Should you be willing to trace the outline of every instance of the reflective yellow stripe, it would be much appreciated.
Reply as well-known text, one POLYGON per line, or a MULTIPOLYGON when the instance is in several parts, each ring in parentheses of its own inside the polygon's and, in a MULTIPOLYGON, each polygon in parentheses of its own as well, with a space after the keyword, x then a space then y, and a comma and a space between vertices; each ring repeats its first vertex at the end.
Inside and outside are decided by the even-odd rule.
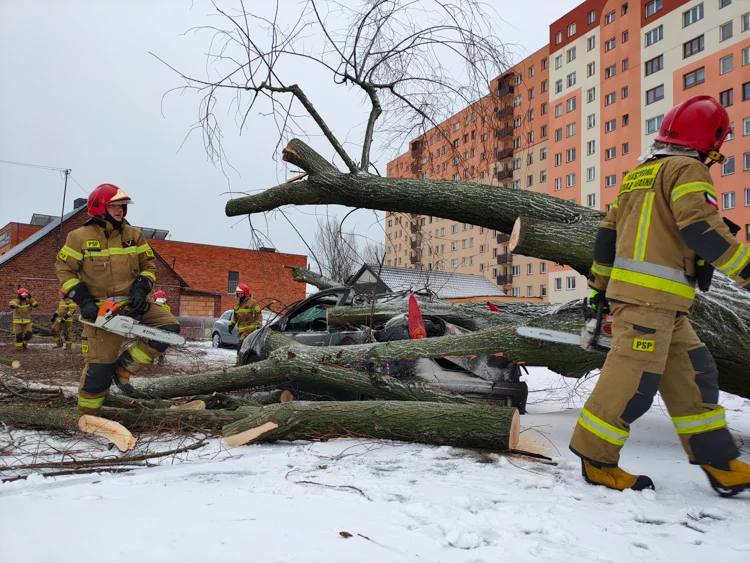
POLYGON ((78 395, 78 406, 85 408, 93 409, 97 409, 101 407, 106 397, 94 398, 85 398, 78 395))
POLYGON ((683 284, 678 282, 661 278, 651 275, 614 268, 612 269, 611 280, 615 281, 619 281, 680 296, 689 299, 695 299, 695 288, 683 284))
POLYGON ((15 342, 14 344, 16 348, 22 347, 23 345, 23 343, 21 342, 15 342))
POLYGON ((619 198, 615 198, 615 199, 612 204, 612 208, 617 209, 619 208, 619 198))
POLYGON ((133 359, 142 364, 147 365, 151 364, 153 360, 139 348, 137 343, 135 343, 129 348, 129 352, 133 359))
POLYGON ((66 245, 64 245, 62 249, 62 252, 64 252, 70 256, 80 261, 83 257, 83 255, 79 252, 66 245))
POLYGON ((591 272, 603 277, 611 277, 612 267, 604 266, 595 261, 590 268, 591 272))
POLYGON ((12 322, 12 324, 26 324, 31 323, 31 320, 29 319, 14 319, 12 322))
POLYGON ((653 205, 655 194, 654 192, 650 192, 645 195, 638 226, 638 230, 634 250, 633 259, 641 261, 645 260, 646 249, 653 205))
POLYGON ((675 187, 672 191, 671 200, 675 201, 687 194, 699 192, 705 192, 717 198, 714 188, 710 183, 704 182, 692 182, 684 184, 675 187))
POLYGON ((242 326, 238 327, 238 331, 240 331, 252 329, 256 329, 257 327, 257 325, 256 324, 252 324, 250 325, 242 326))
POLYGON ((742 270, 742 269, 750 259, 750 252, 747 247, 741 244, 740 246, 731 258, 724 264, 718 267, 718 269, 728 276, 731 276, 742 270))
POLYGON ((594 415, 584 407, 578 420, 578 422, 581 426, 607 442, 611 443, 618 446, 624 445, 629 435, 629 432, 615 427, 607 423, 594 415))
POLYGON ((139 254, 147 252, 149 250, 151 250, 151 248, 148 244, 144 244, 137 247, 137 253, 139 254))
POLYGON ((704 432, 726 426, 725 415, 725 408, 720 408, 696 415, 677 417, 673 417, 672 419, 678 434, 692 434, 704 432))
POLYGON ((67 293, 76 285, 82 282, 77 278, 73 278, 63 283, 61 287, 67 293))
POLYGON ((155 274, 149 271, 142 271, 141 270, 140 275, 148 278, 155 282, 156 279, 155 274))

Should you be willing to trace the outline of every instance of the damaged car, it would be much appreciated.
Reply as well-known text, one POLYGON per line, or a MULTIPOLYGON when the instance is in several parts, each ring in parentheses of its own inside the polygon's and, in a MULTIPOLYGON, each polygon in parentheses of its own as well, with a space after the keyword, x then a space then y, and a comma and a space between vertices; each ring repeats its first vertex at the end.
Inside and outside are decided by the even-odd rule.
MULTIPOLYGON (((521 380, 520 366, 509 364, 507 358, 500 354, 468 357, 423 358, 390 361, 381 366, 381 372, 404 381, 420 381, 433 387, 460 394, 468 398, 517 407, 524 414, 528 392, 527 383, 521 380)), ((328 324, 328 309, 333 307, 351 306, 356 298, 351 287, 341 286, 321 291, 295 304, 285 313, 252 334, 244 342, 240 353, 241 365, 251 364, 269 357, 265 348, 266 338, 271 331, 281 332, 301 344, 311 346, 337 346, 363 344, 373 341, 362 326, 328 324)), ((357 400, 367 398, 346 390, 332 389, 301 382, 291 382, 284 386, 301 398, 317 400, 357 400)), ((408 315, 404 313, 372 327, 372 335, 377 342, 385 342, 410 339, 408 315)), ((472 332, 433 315, 422 315, 428 339, 452 335, 472 332)), ((409 298, 407 294, 400 296, 386 296, 392 300, 409 298)))

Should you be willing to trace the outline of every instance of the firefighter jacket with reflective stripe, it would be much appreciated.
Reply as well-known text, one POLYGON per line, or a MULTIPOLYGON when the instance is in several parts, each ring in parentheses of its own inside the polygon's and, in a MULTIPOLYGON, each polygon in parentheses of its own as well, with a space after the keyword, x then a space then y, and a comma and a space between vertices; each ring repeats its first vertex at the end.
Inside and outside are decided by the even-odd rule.
POLYGON ((57 322, 72 322, 74 313, 77 306, 75 302, 71 299, 67 297, 61 300, 56 311, 57 322))
POLYGON ((626 175, 616 199, 598 230, 594 252, 594 261, 589 274, 590 287, 601 291, 606 290, 608 299, 690 313, 695 296, 695 273, 696 255, 710 263, 745 289, 750 290, 750 249, 732 235, 718 212, 716 195, 707 166, 695 158, 676 156, 650 160, 626 175))
POLYGON ((69 233, 56 261, 56 271, 63 290, 68 292, 81 282, 85 283, 91 295, 97 300, 113 297, 129 296, 134 282, 141 274, 155 282, 155 258, 154 253, 141 232, 123 220, 121 229, 115 230, 110 223, 97 220, 90 220, 81 227, 69 233))
POLYGON ((13 324, 25 324, 31 322, 30 312, 31 308, 35 308, 38 306, 38 302, 32 298, 33 299, 21 299, 17 298, 10 301, 9 306, 13 313, 13 324))
POLYGON ((233 307, 233 314, 230 326, 237 325, 238 331, 259 329, 262 325, 262 320, 261 309, 252 298, 247 297, 233 307))

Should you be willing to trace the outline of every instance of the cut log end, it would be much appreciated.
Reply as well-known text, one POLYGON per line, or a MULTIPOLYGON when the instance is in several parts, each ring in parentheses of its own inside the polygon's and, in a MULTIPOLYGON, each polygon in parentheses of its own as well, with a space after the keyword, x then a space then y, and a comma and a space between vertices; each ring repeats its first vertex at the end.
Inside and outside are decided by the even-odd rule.
POLYGON ((247 430, 231 436, 224 436, 224 439, 228 446, 234 447, 244 445, 250 443, 263 434, 279 427, 278 424, 269 421, 259 426, 247 430))
POLYGON ((282 403, 290 402, 295 401, 295 398, 291 391, 285 390, 283 390, 279 398, 279 402, 282 403))
POLYGON ((520 234, 522 226, 522 220, 520 216, 515 220, 514 225, 509 238, 508 247, 509 252, 514 252, 517 246, 520 238, 520 234))
POLYGON ((194 400, 187 403, 179 405, 173 405, 169 407, 169 410, 206 410, 206 403, 202 400, 194 400))
POLYGON ((513 450, 517 448, 519 442, 520 430, 520 418, 519 411, 516 409, 513 414, 511 421, 509 434, 508 439, 508 446, 509 450, 513 450))
POLYGON ((78 427, 83 432, 99 436, 104 438, 115 445, 122 452, 128 451, 135 446, 137 439, 122 425, 114 421, 91 415, 82 415, 78 421, 78 427))

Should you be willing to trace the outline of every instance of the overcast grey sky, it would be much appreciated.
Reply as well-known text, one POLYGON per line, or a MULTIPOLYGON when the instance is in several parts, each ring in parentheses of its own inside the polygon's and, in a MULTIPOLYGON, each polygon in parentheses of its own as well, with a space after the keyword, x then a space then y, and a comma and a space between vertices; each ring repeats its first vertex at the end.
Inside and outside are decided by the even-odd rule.
MULTIPOLYGON (((224 149, 235 170, 222 171, 207 160, 200 134, 184 138, 197 116, 199 98, 194 95, 161 97, 167 90, 181 84, 178 77, 149 54, 149 50, 182 69, 198 72, 204 68, 210 35, 184 34, 190 27, 215 23, 208 14, 214 13, 207 0, 1 0, 0 11, 0 159, 72 169, 73 181, 69 181, 66 212, 72 208, 73 198, 84 197, 99 183, 114 183, 127 192, 135 202, 127 217, 134 225, 167 229, 175 240, 244 247, 252 243, 247 219, 225 217, 224 206, 231 191, 259 191, 284 180, 285 169, 272 160, 277 133, 272 119, 251 114, 251 132, 240 135, 230 116, 224 120, 224 149)), ((0 164, 0 227, 11 221, 28 222, 33 212, 59 216, 64 181, 58 172, 0 164)), ((581 0, 486 0, 502 15, 496 33, 520 53, 532 53, 548 42, 548 24, 579 4, 581 0)), ((356 95, 333 85, 329 78, 303 68, 297 79, 339 138, 356 137, 356 129, 365 116, 356 95)), ((279 214, 267 217, 253 216, 254 225, 271 236, 271 244, 281 251, 308 254, 304 244, 279 214)), ((307 207, 287 210, 286 214, 307 240, 312 240, 317 216, 327 212, 343 216, 343 209, 307 207)), ((358 211, 347 220, 346 227, 382 242, 382 231, 372 211, 358 211)), ((386 162, 405 149, 407 138, 401 146, 372 156, 382 173, 386 162)), ((312 145, 329 158, 334 152, 324 141, 313 139, 312 145)), ((281 0, 281 5, 291 13, 301 6, 296 0, 281 0)), ((224 6, 239 5, 231 0, 221 0, 224 6)))

